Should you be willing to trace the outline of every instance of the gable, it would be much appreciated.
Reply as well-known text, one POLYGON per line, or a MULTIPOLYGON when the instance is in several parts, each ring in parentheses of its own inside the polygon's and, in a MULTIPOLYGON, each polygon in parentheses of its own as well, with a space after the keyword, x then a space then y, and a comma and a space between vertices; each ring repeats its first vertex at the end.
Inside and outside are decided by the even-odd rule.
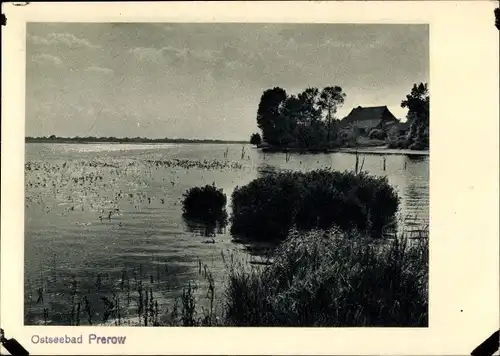
POLYGON ((356 108, 352 109, 350 113, 345 118, 341 120, 341 126, 348 126, 356 124, 356 126, 365 128, 374 127, 382 123, 387 124, 394 122, 399 122, 396 118, 386 106, 373 106, 364 108, 359 106, 356 108))
POLYGON ((375 120, 394 121, 398 121, 395 117, 389 110, 386 106, 370 107, 360 107, 352 109, 350 113, 342 120, 346 123, 352 123, 356 122, 358 123, 369 120, 370 121, 375 120))

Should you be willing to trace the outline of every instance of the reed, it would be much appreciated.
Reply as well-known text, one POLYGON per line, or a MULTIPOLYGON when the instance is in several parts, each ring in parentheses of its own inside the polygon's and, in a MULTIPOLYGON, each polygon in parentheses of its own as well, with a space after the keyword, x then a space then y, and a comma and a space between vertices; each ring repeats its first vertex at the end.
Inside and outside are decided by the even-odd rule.
POLYGON ((196 308, 196 301, 194 295, 194 289, 189 281, 187 288, 183 288, 182 297, 181 296, 182 306, 182 322, 183 326, 195 326, 196 324, 195 320, 196 308))
POLYGON ((144 304, 144 300, 143 291, 142 281, 139 281, 138 283, 137 290, 138 294, 137 307, 137 314, 139 318, 140 319, 143 313, 144 304))
POLYGON ((149 313, 148 306, 149 306, 148 299, 148 291, 149 290, 145 289, 145 301, 144 303, 146 307, 146 310, 144 314, 144 322, 145 326, 148 326, 148 311, 149 313))
POLYGON ((84 304, 84 308, 87 315, 87 320, 89 325, 93 325, 92 320, 94 312, 93 311, 91 307, 91 304, 87 297, 88 296, 84 296, 84 300, 83 298, 84 304))
POLYGON ((49 315, 49 310, 48 308, 44 308, 43 311, 44 326, 45 325, 49 324, 48 323, 49 315))
POLYGON ((80 324, 80 316, 81 302, 79 302, 77 303, 76 318, 76 326, 79 326, 80 324))
POLYGON ((395 234, 392 238, 384 241, 344 234, 334 231, 313 231, 306 234, 295 232, 277 248, 273 264, 259 269, 246 270, 239 264, 230 266, 230 273, 226 294, 225 321, 228 326, 348 326, 404 326, 423 327, 428 325, 428 241, 426 237, 411 243, 407 236, 395 234))

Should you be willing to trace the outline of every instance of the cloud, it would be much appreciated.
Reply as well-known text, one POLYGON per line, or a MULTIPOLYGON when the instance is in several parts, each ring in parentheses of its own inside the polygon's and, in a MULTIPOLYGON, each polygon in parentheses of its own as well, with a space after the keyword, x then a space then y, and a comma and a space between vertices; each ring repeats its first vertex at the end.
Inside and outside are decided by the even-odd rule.
POLYGON ((100 47, 91 43, 91 42, 86 39, 78 37, 70 33, 50 33, 45 37, 34 35, 28 35, 28 39, 34 44, 41 45, 57 45, 61 44, 71 48, 79 47, 83 47, 91 49, 96 49, 100 47))
POLYGON ((212 63, 220 59, 218 55, 219 51, 211 50, 193 50, 185 48, 178 48, 171 46, 165 46, 161 48, 149 47, 137 47, 129 50, 129 52, 136 56, 138 60, 158 63, 164 60, 168 59, 176 61, 180 60, 184 62, 190 60, 212 63))
POLYGON ((153 48, 149 47, 135 47, 137 48, 130 49, 129 52, 133 54, 135 56, 141 61, 155 62, 159 62, 163 57, 163 54, 162 49, 153 48))
POLYGON ((37 54, 32 56, 32 60, 38 63, 45 63, 49 62, 54 64, 57 65, 62 65, 63 61, 58 57, 53 55, 43 53, 41 54, 37 54))
POLYGON ((111 74, 115 72, 111 69, 102 67, 95 66, 92 66, 85 68, 84 71, 89 72, 96 72, 100 73, 111 74))

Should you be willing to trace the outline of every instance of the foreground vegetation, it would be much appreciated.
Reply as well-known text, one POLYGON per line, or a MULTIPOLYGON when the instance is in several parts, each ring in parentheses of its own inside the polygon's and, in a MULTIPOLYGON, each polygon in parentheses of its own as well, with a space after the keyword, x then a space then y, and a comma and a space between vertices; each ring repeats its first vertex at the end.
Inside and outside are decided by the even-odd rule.
POLYGON ((149 275, 141 273, 147 269, 123 270, 120 278, 112 279, 100 272, 94 280, 71 281, 69 290, 54 298, 63 298, 57 302, 53 300, 51 309, 47 303, 49 289, 38 289, 38 300, 30 298, 28 314, 43 308, 43 324, 74 325, 180 326, 375 326, 424 327, 428 325, 428 235, 424 230, 419 239, 410 239, 402 235, 394 235, 392 239, 382 241, 369 239, 360 235, 343 233, 337 230, 322 231, 317 230, 306 233, 293 232, 275 251, 273 261, 267 266, 255 266, 221 254, 229 277, 225 284, 217 284, 208 266, 198 262, 198 273, 203 283, 193 281, 186 284, 172 302, 165 304, 158 301, 169 289, 169 273, 167 267, 149 275), (61 310, 54 316, 54 306, 61 310))
POLYGON ((382 243, 377 243, 358 236, 345 235, 337 231, 314 231, 304 234, 294 232, 276 251, 273 264, 263 269, 244 273, 240 267, 231 269, 227 295, 225 320, 228 325, 245 326, 403 326, 409 327, 428 326, 428 242, 425 237, 415 242, 401 236, 382 243))

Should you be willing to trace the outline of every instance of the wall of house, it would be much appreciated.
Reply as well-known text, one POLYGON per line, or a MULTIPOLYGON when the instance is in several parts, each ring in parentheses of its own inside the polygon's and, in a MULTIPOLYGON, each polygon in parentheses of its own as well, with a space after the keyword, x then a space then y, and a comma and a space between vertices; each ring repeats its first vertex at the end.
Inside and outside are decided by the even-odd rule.
POLYGON ((353 124, 358 128, 362 128, 366 130, 369 130, 375 127, 380 123, 380 119, 374 119, 372 120, 367 120, 357 121, 353 124))

